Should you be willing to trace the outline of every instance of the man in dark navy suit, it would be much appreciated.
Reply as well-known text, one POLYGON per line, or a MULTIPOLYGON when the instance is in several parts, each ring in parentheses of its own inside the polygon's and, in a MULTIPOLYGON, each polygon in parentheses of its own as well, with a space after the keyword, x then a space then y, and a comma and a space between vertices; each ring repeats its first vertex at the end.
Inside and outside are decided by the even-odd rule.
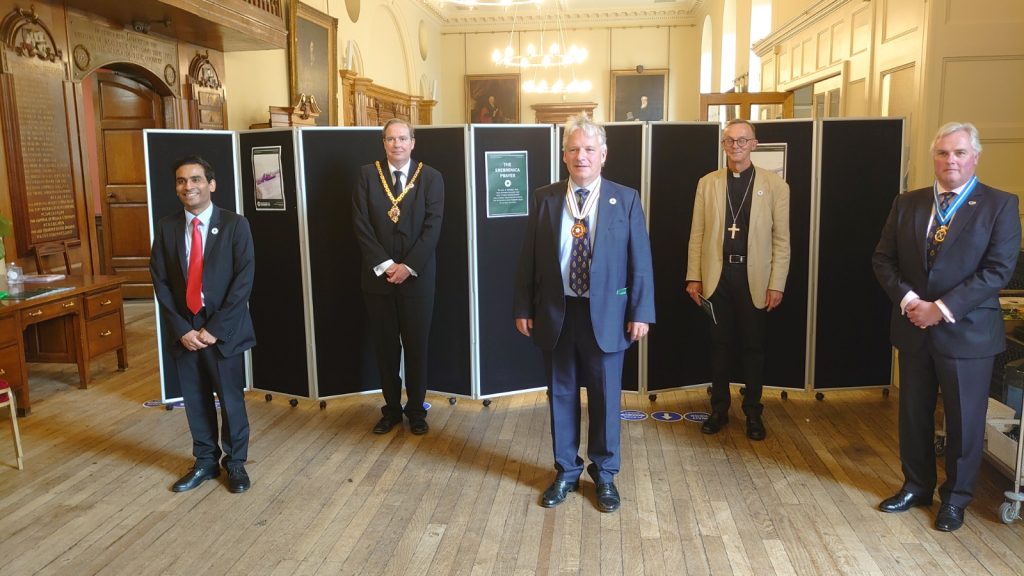
POLYGON ((974 173, 982 150, 977 131, 972 124, 950 123, 940 127, 931 147, 936 180, 933 186, 896 197, 872 259, 876 277, 894 304, 890 337, 900 353, 900 451, 904 481, 901 491, 879 504, 883 512, 902 512, 916 506, 930 506, 937 479, 934 446, 934 415, 939 389, 942 393, 947 435, 945 459, 946 480, 939 489, 941 503, 934 526, 941 531, 954 531, 963 524, 965 507, 971 502, 983 450, 985 420, 994 356, 1005 349, 1004 329, 998 294, 1011 278, 1020 249, 1021 231, 1017 196, 979 183, 974 173))
POLYGON ((217 477, 220 470, 218 460, 227 469, 229 491, 236 493, 247 492, 251 483, 244 466, 247 456, 250 429, 244 399, 245 370, 243 353, 257 343, 247 305, 255 276, 253 242, 248 222, 244 217, 211 204, 211 194, 217 190, 214 169, 202 157, 190 156, 179 161, 174 165, 176 192, 185 210, 163 218, 156 224, 150 262, 152 279, 164 329, 177 369, 193 444, 194 467, 171 488, 176 492, 191 490, 206 480, 217 477), (217 414, 214 393, 220 401, 222 422, 219 446, 217 414))
POLYGON ((437 170, 411 159, 415 138, 413 126, 404 120, 395 118, 388 121, 383 128, 383 145, 388 160, 363 166, 353 201, 353 221, 355 233, 362 254, 361 281, 385 404, 382 408, 382 417, 372 430, 377 434, 385 434, 408 417, 412 434, 427 434, 428 428, 424 403, 427 386, 428 346, 435 291, 436 263, 435 253, 440 236, 443 215, 444 181, 437 170), (404 409, 401 402, 402 380, 399 371, 403 350, 405 361, 405 383, 407 399, 404 409))
POLYGON ((585 116, 576 116, 565 124, 562 156, 571 178, 537 189, 533 195, 518 268, 513 309, 516 329, 543 350, 547 378, 556 479, 542 496, 542 506, 557 507, 578 485, 584 462, 578 454, 580 442, 580 388, 586 388, 589 419, 588 454, 591 464, 586 469, 597 486, 597 505, 603 513, 618 510, 621 501, 613 480, 620 467, 620 399, 624 351, 646 335, 655 318, 651 251, 638 191, 600 178, 607 151, 605 130, 585 116))

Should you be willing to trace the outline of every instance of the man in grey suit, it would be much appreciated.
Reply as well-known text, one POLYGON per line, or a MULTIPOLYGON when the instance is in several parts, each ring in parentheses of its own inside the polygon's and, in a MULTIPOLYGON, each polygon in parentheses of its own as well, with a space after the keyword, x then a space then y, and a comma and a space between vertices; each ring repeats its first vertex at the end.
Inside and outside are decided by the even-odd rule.
POLYGON ((872 259, 875 275, 892 302, 891 341, 899 351, 900 388, 899 425, 900 452, 904 482, 898 493, 879 504, 883 512, 902 512, 916 506, 930 506, 935 485, 934 420, 938 390, 942 391, 947 437, 945 460, 946 480, 939 490, 941 503, 934 526, 940 531, 954 531, 963 524, 965 508, 971 501, 982 454, 987 401, 995 355, 1005 349, 1004 329, 998 294, 1011 278, 1020 249, 1021 233, 1017 196, 979 183, 975 171, 982 148, 974 125, 949 122, 940 128, 931 146, 936 180, 934 185, 896 197, 872 259))
POLYGON ((176 194, 185 209, 160 219, 156 224, 150 262, 151 273, 164 331, 179 377, 189 427, 193 440, 194 467, 171 487, 176 492, 187 491, 220 474, 219 459, 228 472, 228 489, 236 494, 247 491, 252 483, 244 467, 247 456, 250 429, 244 399, 245 371, 243 353, 257 344, 248 308, 255 272, 253 242, 248 222, 244 217, 213 205, 210 196, 216 189, 215 173, 211 165, 200 156, 190 156, 175 163, 176 194), (218 424, 214 393, 220 401, 222 422, 218 445, 218 424))
POLYGON ((613 512, 620 507, 620 498, 613 480, 620 467, 620 399, 624 351, 646 335, 655 318, 651 251, 638 191, 600 178, 607 151, 605 130, 585 116, 575 116, 566 123, 563 138, 563 158, 571 177, 534 191, 517 274, 513 310, 516 329, 543 350, 548 386, 556 479, 543 494, 541 504, 546 507, 558 506, 578 485, 584 462, 580 457, 580 388, 586 388, 589 414, 588 455, 591 462, 587 470, 597 487, 597 506, 603 512, 613 512))

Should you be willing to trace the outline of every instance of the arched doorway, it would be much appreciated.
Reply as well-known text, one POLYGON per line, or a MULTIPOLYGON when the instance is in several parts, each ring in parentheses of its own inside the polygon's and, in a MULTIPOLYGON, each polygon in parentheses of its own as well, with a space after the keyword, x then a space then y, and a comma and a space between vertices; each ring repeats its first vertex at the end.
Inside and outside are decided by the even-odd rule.
POLYGON ((152 296, 152 287, 149 271, 150 240, 143 130, 168 127, 176 122, 173 108, 175 100, 165 84, 148 77, 148 73, 132 65, 111 65, 92 73, 82 81, 86 120, 82 135, 87 142, 88 161, 92 175, 90 188, 94 207, 99 216, 100 269, 102 273, 120 275, 129 279, 123 286, 124 296, 132 298, 148 298, 152 296))

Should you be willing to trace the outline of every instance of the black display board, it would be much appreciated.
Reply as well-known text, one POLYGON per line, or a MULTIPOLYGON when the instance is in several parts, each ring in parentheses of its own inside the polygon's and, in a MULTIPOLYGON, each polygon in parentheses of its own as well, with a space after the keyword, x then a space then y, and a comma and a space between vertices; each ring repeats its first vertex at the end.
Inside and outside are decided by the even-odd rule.
POLYGON ((877 283, 871 267, 871 257, 894 198, 901 192, 903 119, 824 119, 821 128, 821 148, 817 293, 813 387, 817 390, 885 386, 890 383, 892 358, 889 337, 890 301, 877 283))
MULTIPOLYGON (((808 322, 808 283, 811 234, 811 202, 813 186, 814 144, 814 123, 809 120, 757 122, 755 126, 760 148, 775 144, 786 143, 786 180, 790 188, 790 225, 791 259, 782 305, 768 314, 766 352, 765 386, 787 389, 804 389, 806 385, 808 322)), ((732 382, 743 383, 741 368, 738 364, 732 382)))
MULTIPOLYGON (((175 190, 174 164, 180 159, 190 155, 199 155, 209 162, 215 171, 216 189, 210 197, 216 206, 238 213, 238 193, 236 183, 236 163, 235 132, 218 131, 144 130, 147 171, 147 186, 151 244, 156 221, 183 209, 175 190)), ((181 400, 181 390, 176 367, 170 352, 170 343, 165 342, 160 311, 157 303, 156 327, 160 352, 161 378, 161 396, 164 403, 181 400)))
POLYGON ((703 384, 711 380, 709 322, 703 311, 690 300, 684 291, 687 262, 687 249, 697 183, 704 175, 717 169, 720 155, 718 124, 709 123, 651 123, 649 162, 650 186, 648 208, 654 272, 655 298, 657 322, 652 328, 647 340, 647 370, 646 389, 650 392, 703 384))
MULTIPOLYGON (((604 124, 608 153, 605 165, 602 169, 601 177, 637 190, 643 195, 644 143, 644 124, 637 122, 604 124)), ((639 356, 639 346, 634 345, 627 349, 623 362, 622 391, 638 392, 640 387, 639 356)), ((566 180, 569 176, 567 168, 562 160, 561 147, 565 126, 559 126, 557 130, 559 177, 566 180)))
POLYGON ((308 398, 313 396, 307 353, 311 338, 306 329, 306 307, 304 301, 300 211, 297 185, 295 131, 291 129, 278 129, 239 133, 240 175, 243 207, 252 229, 256 266, 250 309, 258 344, 252 351, 253 387, 261 390, 308 398), (281 171, 278 176, 284 197, 284 210, 256 209, 256 178, 265 174, 254 174, 253 151, 257 149, 278 149, 281 171))
POLYGON ((313 314, 316 355, 316 396, 321 398, 380 389, 380 381, 373 354, 360 282, 361 256, 352 227, 352 195, 357 185, 360 167, 376 160, 386 161, 380 128, 304 128, 299 131, 306 210, 311 306, 313 314))
POLYGON ((546 387, 541 351, 528 339, 515 330, 512 308, 515 278, 527 217, 487 218, 486 198, 485 151, 528 151, 528 186, 531 197, 536 188, 550 183, 553 170, 552 127, 547 125, 525 126, 494 126, 472 125, 471 130, 474 200, 475 244, 479 370, 479 397, 546 387))
POLYGON ((415 130, 416 144, 412 157, 440 171, 445 181, 444 217, 436 254, 437 262, 435 301, 429 344, 428 390, 462 396, 472 396, 472 387, 469 253, 468 218, 468 132, 465 126, 445 127, 420 127, 415 130))

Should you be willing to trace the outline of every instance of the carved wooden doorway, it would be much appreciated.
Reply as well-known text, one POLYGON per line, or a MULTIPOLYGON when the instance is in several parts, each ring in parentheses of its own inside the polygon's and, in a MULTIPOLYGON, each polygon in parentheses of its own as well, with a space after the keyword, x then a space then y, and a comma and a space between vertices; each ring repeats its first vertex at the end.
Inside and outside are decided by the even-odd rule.
POLYGON ((149 271, 150 241, 147 202, 146 167, 144 155, 143 129, 164 127, 164 104, 160 94, 138 81, 112 71, 98 70, 92 77, 94 91, 93 110, 96 130, 97 166, 102 216, 103 269, 105 273, 124 276, 129 279, 123 286, 124 296, 132 298, 152 298, 152 284, 149 271))

